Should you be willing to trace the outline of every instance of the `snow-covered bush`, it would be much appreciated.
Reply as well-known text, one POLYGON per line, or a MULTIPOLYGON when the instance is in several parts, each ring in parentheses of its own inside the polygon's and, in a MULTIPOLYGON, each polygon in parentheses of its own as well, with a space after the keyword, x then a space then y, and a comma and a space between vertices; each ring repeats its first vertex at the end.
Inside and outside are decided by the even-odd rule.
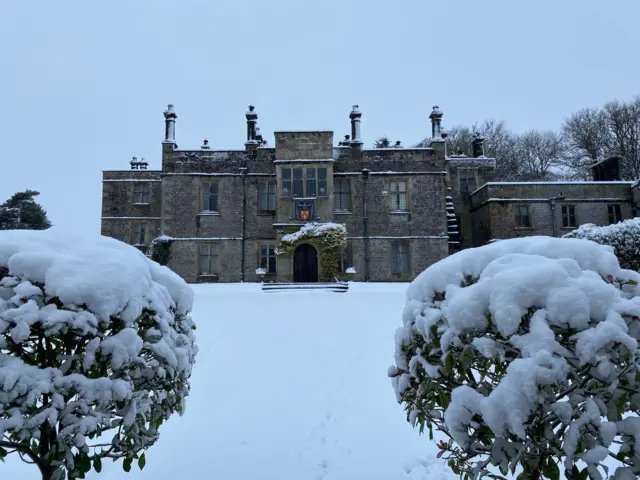
POLYGON ((582 225, 577 229, 565 235, 564 238, 580 238, 594 241, 600 244, 612 246, 620 264, 624 268, 640 271, 640 218, 634 218, 607 226, 597 226, 593 224, 586 224, 582 225))
POLYGON ((518 470, 522 479, 559 478, 562 469, 569 480, 602 478, 606 468, 598 465, 608 457, 617 469, 615 478, 630 479, 640 476, 640 375, 637 344, 640 337, 640 298, 636 296, 640 274, 620 268, 612 249, 587 240, 543 237, 530 237, 501 241, 457 253, 428 268, 409 286, 402 327, 396 333, 396 364, 388 370, 399 402, 404 404, 409 421, 432 434, 435 428, 450 438, 440 442, 441 453, 460 478, 478 478, 486 474, 496 478, 518 470))
POLYGON ((154 238, 150 245, 149 254, 149 258, 161 265, 167 265, 171 256, 171 249, 174 239, 166 235, 161 235, 161 236, 154 238))
POLYGON ((0 458, 14 452, 39 467, 43 479, 82 478, 90 469, 101 470, 101 458, 123 458, 123 469, 128 472, 134 459, 142 469, 145 462, 144 451, 156 442, 160 425, 174 412, 182 413, 189 390, 189 380, 197 351, 190 312, 194 293, 176 274, 152 261, 135 248, 113 239, 98 237, 83 241, 61 235, 51 229, 46 231, 0 231, 0 458))

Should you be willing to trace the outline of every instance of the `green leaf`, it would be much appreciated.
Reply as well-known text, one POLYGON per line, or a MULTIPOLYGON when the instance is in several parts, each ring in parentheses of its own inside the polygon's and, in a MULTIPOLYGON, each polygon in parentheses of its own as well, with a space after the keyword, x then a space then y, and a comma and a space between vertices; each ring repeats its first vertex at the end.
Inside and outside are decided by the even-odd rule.
POLYGON ((93 465, 94 469, 97 473, 100 473, 102 469, 102 466, 101 457, 97 456, 95 456, 93 461, 93 465))
POLYGON ((0 459, 5 457, 7 455, 7 451, 5 449, 0 447, 0 459))
POLYGON ((588 478, 588 469, 586 466, 579 474, 573 477, 573 480, 587 480, 588 478))
POLYGON ((138 465, 141 471, 143 469, 146 463, 145 453, 142 453, 142 454, 138 460, 138 465))
POLYGON ((545 477, 551 480, 558 480, 560 477, 560 470, 558 466, 552 458, 548 458, 546 463, 543 466, 542 472, 545 477))
POLYGON ((130 472, 132 463, 132 458, 130 457, 126 457, 123 462, 123 470, 126 472, 130 472))
POLYGON ((625 395, 621 395, 616 401, 616 405, 618 416, 618 421, 621 421, 623 413, 625 413, 626 400, 626 396, 625 395))
POLYGON ((450 375, 452 373, 454 364, 454 359, 453 357, 450 353, 446 355, 445 362, 444 370, 446 375, 450 375))
POLYGON ((91 470, 91 462, 89 456, 86 454, 77 454, 75 460, 75 466, 79 473, 85 473, 91 470))

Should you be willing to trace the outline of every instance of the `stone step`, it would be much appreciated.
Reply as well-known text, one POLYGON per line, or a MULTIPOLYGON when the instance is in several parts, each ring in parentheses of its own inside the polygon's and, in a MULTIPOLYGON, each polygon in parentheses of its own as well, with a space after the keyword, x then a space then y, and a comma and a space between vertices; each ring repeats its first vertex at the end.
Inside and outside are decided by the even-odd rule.
POLYGON ((314 283, 296 283, 275 282, 271 283, 262 283, 262 290, 266 292, 289 291, 326 291, 338 293, 344 293, 348 291, 348 284, 340 282, 314 283))

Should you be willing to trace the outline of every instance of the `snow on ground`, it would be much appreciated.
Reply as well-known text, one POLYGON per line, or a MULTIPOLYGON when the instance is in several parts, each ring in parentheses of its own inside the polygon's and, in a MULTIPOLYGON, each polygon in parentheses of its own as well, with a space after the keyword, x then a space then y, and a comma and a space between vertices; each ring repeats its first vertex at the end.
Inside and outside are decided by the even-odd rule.
MULTIPOLYGON (((104 462, 102 475, 92 473, 87 477, 105 480, 195 480, 211 478, 230 480, 352 480, 356 478, 371 480, 446 480, 458 478, 435 456, 437 449, 427 436, 421 436, 406 422, 402 408, 397 403, 386 372, 394 354, 394 333, 400 321, 405 301, 406 284, 352 284, 348 293, 300 292, 264 293, 257 284, 197 285, 193 316, 198 326, 197 341, 200 349, 192 377, 192 390, 184 417, 173 416, 162 428, 159 442, 147 454, 147 464, 142 472, 135 465, 129 475, 122 471, 121 463, 104 462)), ((23 464, 13 456, 4 464, 0 464, 0 478, 40 479, 36 466, 23 464)))

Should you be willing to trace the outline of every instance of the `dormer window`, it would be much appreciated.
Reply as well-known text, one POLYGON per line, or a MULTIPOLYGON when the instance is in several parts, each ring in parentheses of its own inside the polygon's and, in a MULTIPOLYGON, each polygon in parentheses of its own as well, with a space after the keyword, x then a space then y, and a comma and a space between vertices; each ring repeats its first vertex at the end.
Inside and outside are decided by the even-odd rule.
POLYGON ((281 197, 325 197, 328 195, 327 186, 327 167, 296 167, 294 168, 282 168, 282 182, 281 197))

